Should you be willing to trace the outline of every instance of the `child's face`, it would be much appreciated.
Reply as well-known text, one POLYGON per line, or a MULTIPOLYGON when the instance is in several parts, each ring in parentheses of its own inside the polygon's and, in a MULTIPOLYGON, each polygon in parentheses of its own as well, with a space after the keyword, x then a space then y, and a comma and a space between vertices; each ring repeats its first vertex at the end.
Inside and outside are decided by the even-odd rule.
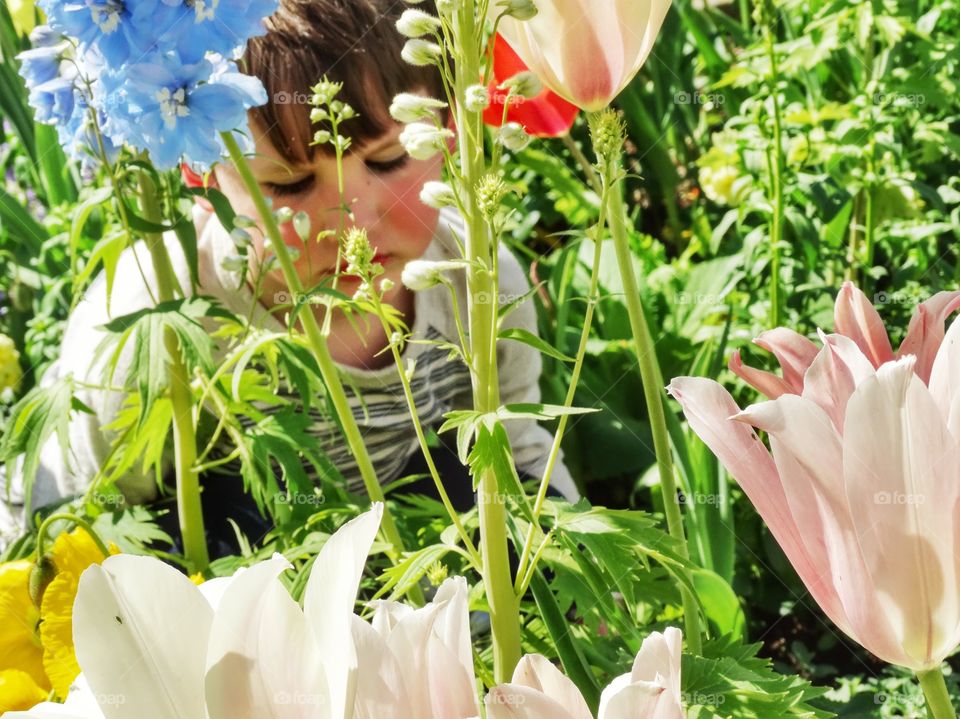
MULTIPOLYGON (((379 252, 376 261, 384 265, 384 276, 399 286, 404 264, 422 256, 432 238, 438 223, 438 211, 423 204, 418 196, 425 182, 441 178, 442 154, 424 162, 408 156, 397 138, 404 126, 397 124, 381 137, 363 147, 353 149, 343 159, 344 200, 354 216, 343 220, 343 229, 355 226, 366 229, 371 245, 379 252)), ((334 235, 303 243, 290 223, 281 228, 285 243, 301 251, 295 267, 305 288, 314 287, 335 273, 341 218, 336 159, 317 152, 309 164, 295 165, 281 157, 261 128, 252 125, 258 155, 251 159, 251 167, 265 195, 272 198, 274 208, 289 207, 295 212, 305 211, 311 220, 311 238, 324 230, 334 230, 334 235)), ((216 177, 220 189, 227 197, 238 214, 257 218, 257 212, 236 171, 231 165, 217 166, 216 177)), ((256 232, 251 262, 256 264, 263 256, 263 238, 256 232)), ((348 294, 357 288, 359 280, 342 274, 338 284, 348 294)), ((283 284, 277 269, 267 284, 283 284)))

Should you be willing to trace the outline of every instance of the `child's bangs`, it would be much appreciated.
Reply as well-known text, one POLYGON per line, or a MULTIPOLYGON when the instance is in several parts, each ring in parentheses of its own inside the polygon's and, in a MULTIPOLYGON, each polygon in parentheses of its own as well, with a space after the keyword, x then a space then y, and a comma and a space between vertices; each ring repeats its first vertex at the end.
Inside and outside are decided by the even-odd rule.
POLYGON ((268 104, 253 110, 255 123, 267 136, 279 154, 292 163, 309 162, 317 151, 332 155, 331 145, 312 146, 314 133, 321 127, 310 122, 312 86, 325 76, 344 85, 339 98, 353 106, 358 115, 343 125, 341 133, 350 137, 354 148, 370 144, 384 135, 394 125, 388 109, 394 96, 405 91, 422 90, 435 96, 443 95, 437 69, 411 66, 400 59, 404 38, 396 31, 395 22, 404 4, 358 0, 282 0, 278 11, 268 23, 270 30, 266 36, 251 40, 245 60, 247 72, 261 79, 268 93, 268 104))

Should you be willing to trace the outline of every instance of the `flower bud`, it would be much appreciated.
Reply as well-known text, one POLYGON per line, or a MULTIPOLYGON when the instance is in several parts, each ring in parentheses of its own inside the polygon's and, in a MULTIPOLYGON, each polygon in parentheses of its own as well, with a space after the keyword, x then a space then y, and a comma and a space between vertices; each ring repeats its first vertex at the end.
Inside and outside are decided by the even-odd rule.
POLYGON ((274 212, 274 216, 278 224, 283 225, 291 222, 293 218, 294 214, 292 209, 288 207, 282 207, 274 212))
POLYGON ((590 126, 590 131, 595 152, 601 165, 618 161, 621 156, 626 134, 626 130, 624 122, 620 115, 613 110, 607 109, 591 117, 590 126))
POLYGON ((42 599, 46 589, 55 577, 57 573, 57 568, 53 560, 48 554, 39 558, 35 565, 31 569, 28 581, 28 593, 32 602, 37 609, 41 607, 42 599))
POLYGON ((229 272, 242 272, 247 265, 247 257, 240 255, 229 255, 222 260, 221 265, 223 269, 229 272))
POLYGON ((543 85, 538 76, 531 72, 525 71, 517 74, 502 83, 501 87, 511 92, 515 95, 528 99, 536 97, 543 91, 543 85))
POLYGON ((410 93, 402 93, 394 97, 389 109, 391 116, 400 123, 409 123, 433 119, 437 110, 447 107, 446 103, 440 100, 410 93))
POLYGON ((250 246, 252 242, 252 237, 249 232, 239 226, 235 226, 230 235, 235 245, 239 249, 244 249, 250 246))
POLYGON ((380 289, 381 293, 387 293, 391 291, 395 286, 394 281, 388 278, 384 278, 380 283, 380 289))
POLYGON ((408 63, 412 65, 419 66, 438 65, 441 59, 442 49, 438 44, 420 39, 411 39, 406 42, 401 52, 401 57, 408 63))
POLYGON ((448 18, 452 18, 455 7, 455 0, 437 0, 436 5, 437 10, 441 17, 448 18))
POLYGON ((529 145, 531 139, 521 124, 514 122, 508 122, 500 129, 499 140, 503 145, 514 152, 518 152, 524 149, 529 145))
POLYGON ((532 0, 501 0, 497 4, 504 14, 520 21, 528 20, 534 17, 539 13, 538 9, 532 0))
POLYGON ((486 87, 482 85, 473 85, 468 87, 465 93, 465 105, 468 110, 472 112, 480 112, 487 108, 490 104, 490 100, 489 93, 486 87))
POLYGON ((235 217, 233 223, 235 228, 251 228, 255 227, 255 221, 248 216, 238 214, 235 217))
POLYGON ((456 204, 456 200, 454 192, 451 186, 446 183, 437 181, 428 181, 424 185, 420 195, 421 201, 428 206, 437 209, 452 206, 456 204))
POLYGON ((399 141, 413 158, 420 160, 427 160, 443 150, 448 139, 454 137, 453 132, 448 129, 440 129, 424 123, 415 122, 407 125, 405 129, 399 134, 399 141))
POLYGON ((293 218, 293 225, 296 232, 300 239, 306 242, 309 238, 311 231, 311 221, 309 215, 303 211, 298 211, 293 218))
POLYGON ((325 121, 330 119, 330 116, 327 110, 323 108, 313 108, 310 113, 310 117, 311 123, 317 123, 325 121))
POLYGON ((376 254, 375 249, 371 247, 366 231, 361 228, 353 227, 348 230, 343 243, 343 256, 347 264, 347 273, 363 276, 369 272, 373 258, 376 254))
POLYGON ((413 260, 405 265, 401 278, 404 285, 411 290, 418 291, 428 289, 439 284, 444 281, 444 272, 463 268, 465 263, 451 260, 445 261, 413 260))
POLYGON ((397 30, 404 36, 408 38, 416 38, 433 33, 440 27, 440 23, 439 19, 422 10, 410 8, 404 11, 396 24, 397 30))
POLYGON ((478 208, 487 219, 492 219, 499 209, 503 198, 507 191, 507 187, 501 178, 495 173, 491 172, 483 176, 476 186, 478 208))

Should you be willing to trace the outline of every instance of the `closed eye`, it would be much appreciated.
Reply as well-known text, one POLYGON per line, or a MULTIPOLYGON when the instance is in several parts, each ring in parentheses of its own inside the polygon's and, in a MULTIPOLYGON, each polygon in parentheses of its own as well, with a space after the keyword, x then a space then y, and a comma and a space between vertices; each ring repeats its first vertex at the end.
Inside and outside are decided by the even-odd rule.
POLYGON ((301 179, 290 183, 284 183, 266 182, 262 184, 273 194, 279 196, 288 196, 300 194, 310 189, 314 184, 316 180, 315 175, 308 175, 301 179))
POLYGON ((364 161, 368 168, 379 174, 386 174, 400 169, 408 163, 410 156, 406 152, 395 159, 381 162, 381 161, 368 160, 364 161))

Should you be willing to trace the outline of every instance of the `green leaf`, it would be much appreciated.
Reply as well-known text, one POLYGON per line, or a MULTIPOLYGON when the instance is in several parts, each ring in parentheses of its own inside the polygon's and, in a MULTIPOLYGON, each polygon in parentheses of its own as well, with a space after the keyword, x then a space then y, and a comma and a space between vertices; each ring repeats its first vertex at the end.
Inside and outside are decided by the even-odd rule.
POLYGON ((0 460, 7 465, 5 494, 9 491, 11 479, 15 470, 15 458, 24 454, 22 470, 24 489, 24 503, 28 514, 31 510, 32 489, 39 463, 41 448, 55 432, 66 464, 69 435, 69 422, 74 386, 72 376, 67 376, 46 387, 36 387, 14 406, 0 443, 0 460))
POLYGON ((414 586, 433 564, 439 561, 451 551, 466 554, 457 546, 446 544, 435 544, 413 552, 405 554, 402 560, 397 564, 386 569, 384 573, 386 580, 375 596, 380 597, 391 591, 390 599, 394 599, 404 595, 414 586))
POLYGON ((574 362, 575 359, 564 354, 545 341, 534 333, 522 328, 505 328, 498 333, 498 339, 514 340, 525 344, 535 349, 544 354, 564 362, 574 362))
POLYGON ((497 479, 498 492, 504 497, 512 497, 517 500, 522 514, 529 521, 534 521, 533 514, 515 466, 508 436, 502 422, 495 421, 491 424, 485 421, 478 424, 475 443, 467 459, 473 479, 473 488, 477 488, 485 471, 492 471, 497 479))
POLYGON ((692 571, 692 579, 696 592, 696 596, 715 635, 731 635, 739 641, 745 640, 746 619, 738 597, 731 586, 720 575, 708 569, 698 568, 692 571))
POLYGON ((565 415, 579 415, 599 412, 600 409, 588 408, 565 407, 558 405, 553 405, 534 403, 512 403, 499 407, 495 416, 502 420, 532 419, 537 420, 553 420, 565 415))

